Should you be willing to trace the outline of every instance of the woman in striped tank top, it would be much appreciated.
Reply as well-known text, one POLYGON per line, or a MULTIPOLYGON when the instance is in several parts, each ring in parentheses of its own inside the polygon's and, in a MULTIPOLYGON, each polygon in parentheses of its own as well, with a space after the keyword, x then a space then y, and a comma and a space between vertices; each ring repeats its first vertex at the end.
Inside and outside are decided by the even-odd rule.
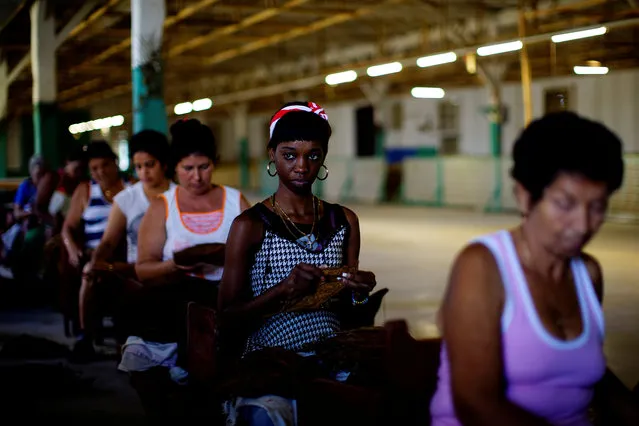
POLYGON ((599 230, 604 221, 609 198, 621 186, 623 174, 622 143, 616 136, 601 124, 564 112, 546 116, 528 125, 514 145, 512 175, 516 183, 515 194, 523 219, 519 227, 479 238, 464 249, 454 263, 440 318, 444 326, 438 387, 430 406, 433 426, 485 425, 560 426, 586 426, 591 424, 588 411, 595 395, 608 416, 603 425, 639 425, 639 413, 630 393, 607 367, 603 350, 604 326, 602 310, 603 284, 601 267, 595 259, 583 252, 583 248, 599 230))
POLYGON ((66 219, 62 229, 62 238, 67 251, 70 265, 74 268, 81 270, 81 263, 89 259, 92 252, 98 245, 105 230, 114 197, 129 184, 121 178, 118 167, 116 155, 108 144, 103 141, 94 141, 88 145, 86 151, 89 170, 91 175, 91 182, 79 185, 74 192, 66 219))

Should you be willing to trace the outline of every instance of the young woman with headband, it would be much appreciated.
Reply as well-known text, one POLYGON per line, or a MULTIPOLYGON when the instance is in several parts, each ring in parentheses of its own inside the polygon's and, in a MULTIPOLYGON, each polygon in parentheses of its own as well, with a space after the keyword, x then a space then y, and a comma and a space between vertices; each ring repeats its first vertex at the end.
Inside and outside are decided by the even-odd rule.
MULTIPOLYGON (((227 245, 226 259, 218 303, 222 321, 222 336, 241 336, 241 351, 245 356, 263 353, 266 358, 269 349, 282 349, 294 354, 312 351, 315 344, 341 331, 340 308, 360 306, 367 302, 369 293, 375 286, 375 275, 371 272, 358 270, 360 243, 360 231, 357 215, 347 208, 318 199, 312 192, 313 182, 328 177, 328 170, 324 163, 332 130, 325 112, 318 104, 310 102, 294 102, 286 105, 273 115, 270 125, 268 173, 280 182, 274 194, 245 212, 236 219, 231 229, 227 245), (312 295, 325 278, 324 268, 350 267, 351 271, 339 275, 343 288, 334 305, 328 304, 315 309, 289 311, 285 307, 305 296, 312 295)), ((237 398, 227 403, 229 424, 271 425, 276 424, 295 424, 295 395, 281 395, 274 391, 275 395, 253 398, 237 398)), ((221 348, 227 349, 229 340, 225 340, 221 348)))

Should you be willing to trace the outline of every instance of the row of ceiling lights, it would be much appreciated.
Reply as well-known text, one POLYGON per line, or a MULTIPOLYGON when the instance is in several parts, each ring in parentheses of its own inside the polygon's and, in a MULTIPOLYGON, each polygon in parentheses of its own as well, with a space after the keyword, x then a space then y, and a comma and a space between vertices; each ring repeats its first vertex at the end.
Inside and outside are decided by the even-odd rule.
MULTIPOLYGON (((524 44, 521 40, 513 41, 480 47, 476 49, 476 54, 483 57, 521 50, 524 44)), ((603 35, 608 31, 606 26, 555 35, 551 37, 551 42, 558 43, 590 37, 603 35)), ((458 55, 454 52, 447 52, 419 58, 415 61, 418 67, 423 68, 455 62, 458 55)), ((393 62, 385 64, 370 66, 365 73, 370 77, 375 77, 397 73, 403 70, 402 62, 393 62)), ((352 70, 326 75, 325 80, 326 84, 333 86, 355 81, 358 77, 358 73, 352 70)), ((439 88, 416 87, 410 91, 413 96, 419 98, 442 98, 445 94, 443 90, 439 88)), ((575 74, 584 75, 602 75, 608 73, 608 67, 592 66, 575 66, 573 70, 575 74)))
POLYGON ((124 122, 124 117, 121 115, 115 115, 117 116, 108 117, 89 121, 81 123, 72 124, 68 129, 71 134, 75 134, 82 133, 89 131, 98 130, 102 130, 122 125, 124 122))
MULTIPOLYGON (((120 115, 71 125, 68 130, 73 134, 119 126, 124 123, 124 117, 120 115)), ((482 57, 521 50, 524 44, 521 40, 513 41, 480 47, 476 49, 476 54, 482 57)), ((557 43, 603 35, 608 31, 606 26, 601 27, 553 35, 550 41, 557 43)), ((457 55, 454 51, 417 58, 416 63, 419 68, 424 68, 453 62, 457 61, 457 55)), ((213 102, 209 97, 189 102, 185 102, 174 105, 174 114, 179 115, 187 114, 193 111, 202 111, 212 108, 213 102)), ((366 72, 369 77, 376 77, 397 73, 403 70, 402 62, 393 62, 369 67, 366 72)), ((325 77, 326 84, 333 86, 355 81, 358 77, 357 71, 352 70, 331 74, 325 77)), ((411 95, 416 98, 429 98, 440 99, 445 96, 445 92, 442 88, 430 87, 414 87, 411 91, 411 95)), ((572 69, 576 75, 603 75, 608 73, 609 69, 593 61, 594 65, 582 66, 576 66, 572 69)))

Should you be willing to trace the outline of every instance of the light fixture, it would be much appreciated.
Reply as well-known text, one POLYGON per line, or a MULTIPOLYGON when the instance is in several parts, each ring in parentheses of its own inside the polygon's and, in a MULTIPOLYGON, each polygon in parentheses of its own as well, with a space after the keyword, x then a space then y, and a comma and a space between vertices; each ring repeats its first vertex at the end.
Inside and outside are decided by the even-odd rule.
POLYGON ((457 55, 453 52, 449 52, 447 53, 437 54, 418 58, 416 62, 418 66, 423 68, 442 64, 455 62, 457 59, 457 55))
POLYGON ((329 85, 336 85, 351 82, 357 79, 357 73, 352 70, 332 74, 325 76, 325 82, 329 85))
POLYGON ((175 105, 174 110, 175 115, 180 115, 187 114, 193 111, 193 104, 190 102, 183 102, 185 103, 180 103, 175 105))
POLYGON ((551 37, 552 42, 557 43, 573 40, 591 37, 603 35, 607 32, 607 27, 603 26, 602 27, 566 33, 560 34, 555 35, 551 37))
POLYGON ((197 111, 202 111, 207 110, 211 108, 213 104, 212 100, 208 98, 202 98, 204 99, 199 99, 192 102, 192 110, 197 111))
POLYGON ((515 41, 485 46, 477 48, 477 54, 480 56, 486 56, 498 54, 515 51, 522 49, 523 45, 522 41, 519 40, 515 41))
POLYGON ((609 72, 609 68, 602 66, 575 66, 573 69, 575 74, 580 75, 604 75, 609 72))
POLYGON ((411 91, 411 95, 416 98, 429 99, 440 99, 445 96, 445 92, 442 88, 428 87, 414 87, 411 91))
POLYGON ((368 76, 372 77, 376 77, 391 74, 400 72, 403 68, 401 62, 393 62, 391 63, 384 64, 368 67, 367 72, 368 76))
POLYGON ((110 117, 102 118, 86 122, 73 124, 69 126, 68 130, 72 134, 76 134, 96 130, 100 130, 107 129, 113 127, 121 126, 124 122, 124 117, 120 115, 110 117))

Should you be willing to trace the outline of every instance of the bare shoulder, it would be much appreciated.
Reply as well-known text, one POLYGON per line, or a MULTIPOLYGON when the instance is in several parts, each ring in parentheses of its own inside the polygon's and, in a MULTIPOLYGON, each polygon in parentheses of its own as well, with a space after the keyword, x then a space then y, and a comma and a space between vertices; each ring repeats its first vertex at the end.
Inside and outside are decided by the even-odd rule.
POLYGON ((469 296, 480 298, 489 298, 499 300, 503 300, 504 291, 499 270, 496 259, 490 249, 481 243, 471 243, 462 249, 462 251, 455 258, 450 275, 449 292, 462 294, 469 296))
POLYGON ((454 268, 467 268, 478 269, 485 271, 497 272, 498 268, 496 260, 492 252, 486 245, 477 242, 466 245, 459 253, 455 259, 454 268))
POLYGON ((151 199, 149 208, 151 211, 151 209, 155 211, 161 210, 165 210, 166 208, 166 201, 164 197, 163 196, 159 196, 151 199))
POLYGON ((347 207, 341 206, 348 222, 351 227, 359 226, 359 220, 357 214, 353 211, 347 207))
POLYGON ((258 204, 245 210, 234 219, 230 232, 234 235, 234 238, 239 238, 246 239, 252 243, 262 238, 264 228, 264 224, 257 209, 258 209, 258 204))
POLYGON ((88 198, 90 190, 91 183, 89 182, 81 182, 76 188, 73 193, 72 197, 75 198, 81 199, 86 198, 88 198))
POLYGON ((597 259, 593 256, 584 252, 580 255, 587 269, 591 279, 593 287, 597 296, 600 301, 602 301, 604 289, 603 288, 603 274, 601 266, 597 259))

